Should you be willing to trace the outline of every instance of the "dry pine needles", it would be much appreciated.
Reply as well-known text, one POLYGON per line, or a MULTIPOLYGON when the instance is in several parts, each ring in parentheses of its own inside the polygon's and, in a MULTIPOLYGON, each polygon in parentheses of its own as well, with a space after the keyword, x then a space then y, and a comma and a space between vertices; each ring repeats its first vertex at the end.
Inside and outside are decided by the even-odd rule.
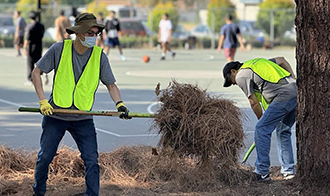
POLYGON ((240 148, 243 146, 243 139, 244 135, 242 127, 241 116, 241 112, 239 108, 234 105, 232 101, 215 96, 209 95, 205 90, 201 90, 197 85, 185 84, 180 84, 174 80, 162 93, 159 100, 163 103, 154 121, 154 125, 158 128, 161 135, 159 146, 163 148, 170 148, 176 153, 183 155, 196 156, 203 162, 215 159, 222 165, 232 165, 237 163, 240 148))

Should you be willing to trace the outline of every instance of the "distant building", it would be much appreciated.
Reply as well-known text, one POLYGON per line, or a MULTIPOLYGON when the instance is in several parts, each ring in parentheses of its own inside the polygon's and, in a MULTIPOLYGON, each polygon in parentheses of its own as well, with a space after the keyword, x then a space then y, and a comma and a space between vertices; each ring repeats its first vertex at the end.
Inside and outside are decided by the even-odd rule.
POLYGON ((257 16, 259 9, 258 5, 264 0, 231 0, 231 1, 236 7, 237 12, 237 16, 240 20, 244 20, 255 21, 257 18, 257 16))

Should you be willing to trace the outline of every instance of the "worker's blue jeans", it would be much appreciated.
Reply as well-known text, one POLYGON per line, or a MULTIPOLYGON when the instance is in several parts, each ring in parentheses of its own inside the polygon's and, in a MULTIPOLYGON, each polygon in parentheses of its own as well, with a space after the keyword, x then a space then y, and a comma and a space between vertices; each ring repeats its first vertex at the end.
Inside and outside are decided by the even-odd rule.
POLYGON ((35 171, 35 182, 33 186, 34 191, 36 195, 44 195, 46 191, 46 182, 48 177, 48 173, 49 165, 53 159, 57 150, 59 144, 66 131, 69 131, 76 143, 80 151, 82 160, 84 161, 85 169, 86 196, 95 196, 99 194, 99 171, 98 158, 97 145, 96 134, 94 124, 92 119, 88 120, 76 121, 65 121, 53 118, 48 116, 44 116, 42 126, 43 131, 41 136, 40 143, 41 148, 38 154, 35 171))
POLYGON ((296 98, 286 102, 277 102, 273 101, 269 106, 257 123, 255 131, 255 142, 256 146, 257 156, 255 164, 255 173, 265 175, 269 173, 270 161, 269 155, 271 142, 271 136, 272 132, 276 129, 277 137, 277 143, 278 157, 281 164, 281 173, 286 174, 294 174, 294 162, 292 146, 291 137, 291 128, 295 122, 295 111, 297 104, 296 98))

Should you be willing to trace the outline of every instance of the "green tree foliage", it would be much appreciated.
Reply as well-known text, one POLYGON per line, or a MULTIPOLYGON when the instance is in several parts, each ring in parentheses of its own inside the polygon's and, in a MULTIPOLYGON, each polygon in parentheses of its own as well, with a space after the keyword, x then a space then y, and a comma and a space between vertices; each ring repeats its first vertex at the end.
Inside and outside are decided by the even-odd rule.
POLYGON ((173 5, 172 2, 169 2, 165 4, 162 3, 158 3, 153 9, 151 14, 149 14, 148 22, 148 26, 152 25, 152 31, 157 32, 158 32, 158 27, 159 23, 162 18, 163 14, 167 13, 169 16, 169 20, 171 20, 172 24, 172 31, 175 31, 176 27, 178 23, 179 18, 179 14, 178 12, 173 5))
MULTIPOLYGON (((18 9, 21 13, 21 15, 27 22, 29 21, 28 14, 31 11, 37 11, 37 8, 38 0, 20 0, 16 3, 17 11, 18 9)), ((41 5, 44 6, 49 7, 41 10, 41 21, 45 26, 45 28, 47 28, 51 26, 53 26, 55 18, 53 15, 53 11, 49 5, 50 5, 51 1, 49 0, 41 0, 41 5)))
POLYGON ((274 10, 274 36, 277 38, 281 38, 283 35, 285 31, 289 30, 293 27, 294 23, 295 15, 295 9, 294 11, 295 6, 294 2, 291 0, 267 0, 263 2, 259 5, 260 9, 257 18, 257 25, 267 33, 270 34, 270 22, 271 10, 274 10))
POLYGON ((87 12, 92 13, 93 13, 96 17, 98 13, 101 12, 103 13, 103 17, 105 17, 110 13, 106 10, 107 4, 106 2, 99 2, 99 3, 95 1, 92 1, 92 2, 88 4, 87 8, 87 12))
MULTIPOLYGON (((179 1, 177 0, 136 0, 135 2, 142 5, 149 7, 153 7, 157 5, 159 3, 165 3, 172 2, 174 6, 179 1)), ((192 7, 196 3, 206 1, 204 0, 179 0, 182 2, 188 7, 192 7)))
POLYGON ((161 3, 161 0, 137 0, 137 3, 139 3, 143 5, 148 7, 152 7, 156 6, 160 1, 161 3))
POLYGON ((235 7, 231 2, 230 0, 211 0, 207 6, 208 12, 207 22, 209 27, 212 27, 212 15, 214 15, 214 30, 215 32, 219 32, 221 28, 225 23, 225 19, 226 15, 230 14, 231 15, 235 18, 236 14, 235 13, 235 7))

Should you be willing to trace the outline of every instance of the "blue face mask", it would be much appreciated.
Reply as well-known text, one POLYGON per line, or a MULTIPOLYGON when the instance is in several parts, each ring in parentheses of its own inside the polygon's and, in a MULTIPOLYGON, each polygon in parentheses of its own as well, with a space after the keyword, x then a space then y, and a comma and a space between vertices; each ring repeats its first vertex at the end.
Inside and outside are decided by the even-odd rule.
POLYGON ((90 48, 96 45, 97 36, 96 38, 96 36, 90 37, 91 36, 86 36, 85 39, 85 41, 82 41, 79 37, 79 39, 83 46, 84 45, 86 47, 90 48))

